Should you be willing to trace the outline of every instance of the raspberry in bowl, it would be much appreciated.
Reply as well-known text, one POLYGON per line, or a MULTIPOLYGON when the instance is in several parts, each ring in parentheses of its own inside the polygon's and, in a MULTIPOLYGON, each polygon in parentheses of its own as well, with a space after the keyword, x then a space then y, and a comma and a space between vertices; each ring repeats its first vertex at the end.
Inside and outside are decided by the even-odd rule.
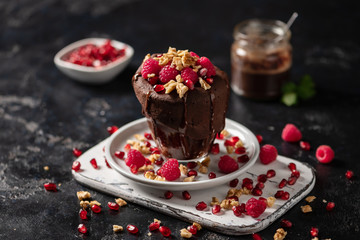
POLYGON ((73 43, 65 47, 56 54, 54 58, 54 62, 58 69, 66 75, 73 79, 84 83, 97 84, 105 83, 111 80, 123 70, 129 63, 134 53, 134 51, 132 47, 124 43, 118 41, 101 38, 87 38, 73 43))
POLYGON ((211 149, 212 144, 217 134, 221 132, 225 125, 225 119, 230 91, 228 78, 225 72, 214 66, 207 57, 199 57, 196 53, 185 50, 178 50, 170 47, 167 53, 159 54, 147 55, 132 79, 132 84, 137 98, 142 106, 142 112, 147 119, 149 127, 153 135, 155 141, 163 156, 167 158, 174 158, 180 161, 187 160, 198 160, 207 156, 211 149))

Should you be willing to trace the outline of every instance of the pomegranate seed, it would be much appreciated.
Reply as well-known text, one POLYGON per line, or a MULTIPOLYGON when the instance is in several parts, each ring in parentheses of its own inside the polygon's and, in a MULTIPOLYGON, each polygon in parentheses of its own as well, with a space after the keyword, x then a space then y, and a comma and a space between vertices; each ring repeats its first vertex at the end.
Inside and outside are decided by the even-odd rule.
POLYGON ((260 197, 259 200, 262 201, 267 205, 267 199, 263 197, 260 197))
POLYGON ((264 189, 265 186, 263 182, 258 182, 255 186, 255 188, 262 189, 264 189))
POLYGON ((104 158, 106 165, 108 168, 112 168, 111 167, 108 162, 106 158, 104 158))
POLYGON ((95 213, 100 213, 101 211, 101 207, 97 205, 95 205, 95 204, 91 206, 91 210, 95 213))
POLYGON ((198 211, 202 211, 206 209, 207 208, 207 204, 205 202, 201 201, 202 202, 197 203, 196 208, 198 211))
POLYGON ((157 160, 156 159, 154 163, 159 166, 161 166, 163 164, 164 160, 161 158, 157 160))
POLYGON ((275 197, 276 198, 280 198, 284 195, 284 191, 280 190, 276 192, 275 197))
POLYGON ((247 204, 243 203, 237 206, 239 206, 239 208, 238 208, 241 213, 245 213, 247 211, 245 209, 246 205, 247 204))
POLYGON ((296 170, 291 173, 291 177, 299 178, 300 176, 300 172, 296 170))
POLYGON ((333 202, 328 202, 326 206, 326 210, 328 211, 332 211, 335 206, 335 203, 333 202))
POLYGON ((79 161, 74 161, 72 165, 72 169, 76 172, 78 172, 80 169, 81 165, 79 161))
POLYGON ((132 165, 130 166, 130 170, 133 174, 137 174, 138 173, 138 169, 136 165, 132 165))
POLYGON ((347 179, 351 180, 352 179, 354 175, 353 171, 349 170, 348 169, 345 175, 347 179))
POLYGON ((309 151, 311 147, 310 148, 310 143, 308 142, 302 141, 301 140, 299 144, 301 149, 307 151, 309 151))
POLYGON ((252 184, 253 182, 254 181, 249 178, 244 178, 243 180, 243 184, 250 183, 252 184))
POLYGON ((191 225, 187 227, 187 230, 193 234, 194 236, 196 234, 198 230, 196 226, 192 225, 191 225))
POLYGON ((232 138, 230 139, 233 143, 235 145, 240 139, 240 138, 236 136, 232 136, 234 137, 230 137, 232 138))
POLYGON ((262 190, 258 188, 254 188, 252 191, 252 195, 257 196, 261 196, 262 194, 262 190))
POLYGON ((249 182, 250 183, 246 183, 242 185, 243 189, 244 187, 247 188, 248 190, 252 190, 253 188, 253 184, 249 182))
POLYGON ((252 235, 253 239, 254 240, 262 240, 262 238, 259 234, 255 233, 252 235))
POLYGON ((280 189, 286 186, 287 182, 287 180, 286 179, 282 179, 278 186, 280 189))
POLYGON ((126 228, 128 232, 132 234, 136 234, 138 232, 138 228, 134 225, 130 224, 128 224, 126 228))
POLYGON ((310 235, 313 237, 317 237, 318 236, 318 232, 319 232, 318 228, 312 227, 311 226, 310 235))
POLYGON ((188 168, 191 169, 195 168, 197 165, 197 163, 195 162, 188 162, 187 165, 188 168))
POLYGON ((271 169, 269 171, 268 169, 266 176, 268 177, 266 178, 271 178, 275 176, 276 174, 275 170, 271 169))
POLYGON ((163 236, 168 237, 171 235, 171 231, 168 227, 164 226, 161 226, 159 229, 160 232, 163 236))
POLYGON ((196 170, 192 170, 188 171, 187 177, 188 175, 188 177, 195 176, 195 178, 198 174, 196 170))
POLYGON ((237 178, 232 180, 231 180, 229 184, 230 187, 234 188, 238 185, 239 181, 237 178))
POLYGON ((83 234, 86 234, 87 233, 87 229, 85 225, 83 224, 79 224, 78 227, 78 231, 83 234))
POLYGON ((165 87, 163 85, 157 84, 159 85, 154 85, 154 88, 155 92, 159 93, 163 94, 161 93, 165 93, 165 87))
POLYGON ((216 138, 216 139, 221 140, 225 139, 224 138, 224 135, 220 133, 217 133, 216 138))
POLYGON ((246 151, 247 150, 243 147, 239 147, 235 149, 235 153, 238 154, 244 154, 246 151))
POLYGON ((115 157, 117 157, 119 159, 123 160, 125 155, 125 152, 121 151, 117 151, 114 153, 115 157))
POLYGON ((159 78, 160 77, 154 76, 156 77, 149 78, 148 81, 151 85, 154 85, 158 82, 159 78))
POLYGON ((161 168, 157 170, 156 173, 157 175, 162 176, 162 168, 161 168))
POLYGON ((218 143, 214 143, 212 146, 211 151, 212 155, 213 153, 214 155, 219 154, 220 150, 219 148, 219 144, 218 143))
POLYGON ((189 192, 188 191, 184 191, 183 190, 182 195, 185 200, 190 200, 191 198, 191 196, 189 192))
POLYGON ((82 155, 82 151, 76 148, 75 149, 74 147, 72 151, 74 156, 77 157, 81 156, 82 155))
POLYGON ((194 83, 190 80, 185 80, 184 82, 187 87, 191 90, 195 89, 194 88, 194 83))
POLYGON ((152 135, 149 133, 145 132, 144 135, 145 138, 149 140, 153 140, 152 135))
POLYGON ((88 219, 87 215, 87 211, 83 209, 80 209, 79 214, 80 218, 84 220, 88 219))
POLYGON ((146 141, 144 142, 145 146, 150 148, 151 147, 151 143, 148 141, 146 141))
POLYGON ((159 149, 155 147, 154 148, 150 148, 151 154, 160 154, 161 153, 159 149))
POLYGON ((155 231, 155 230, 159 229, 160 225, 160 223, 158 222, 152 222, 149 226, 149 230, 151 231, 155 231))
POLYGON ((262 143, 263 139, 262 135, 256 135, 256 137, 260 145, 262 143))
POLYGON ((202 77, 206 77, 207 71, 209 71, 205 68, 201 68, 199 71, 200 76, 202 77))
POLYGON ((107 130, 110 135, 111 135, 117 131, 118 129, 118 127, 114 125, 115 126, 111 126, 107 127, 107 130))
POLYGON ((119 205, 117 203, 113 202, 108 202, 108 206, 111 210, 115 210, 115 211, 119 210, 119 205))
POLYGON ((215 214, 219 213, 221 210, 221 209, 220 205, 217 204, 213 206, 212 209, 212 213, 215 214))
POLYGON ((243 156, 239 156, 237 159, 239 163, 245 163, 249 161, 249 157, 246 155, 241 155, 243 156))
POLYGON ((289 177, 287 181, 287 184, 290 185, 294 185, 296 183, 297 179, 298 178, 291 176, 293 177, 289 177))
POLYGON ((227 146, 234 146, 235 144, 233 141, 229 140, 225 140, 224 145, 227 146))
POLYGON ((213 82, 213 78, 206 78, 205 81, 209 84, 211 85, 213 82))
POLYGON ((239 198, 236 196, 231 196, 227 197, 227 199, 231 199, 235 201, 239 201, 239 198))
POLYGON ((173 197, 173 193, 171 191, 167 191, 164 193, 164 197, 167 199, 171 199, 173 197))
POLYGON ((52 183, 44 183, 44 187, 47 191, 51 191, 56 192, 57 190, 56 184, 52 183))
POLYGON ((232 210, 234 214, 234 215, 238 217, 242 215, 243 212, 242 211, 240 206, 238 205, 239 206, 234 206, 233 205, 232 210))
POLYGON ((98 169, 98 167, 97 162, 95 158, 94 158, 90 160, 91 165, 96 169, 98 169))
POLYGON ((288 167, 290 170, 292 172, 296 170, 296 166, 295 163, 290 163, 289 162, 288 167))
POLYGON ((283 194, 280 198, 283 200, 288 200, 290 196, 291 195, 287 192, 285 190, 283 194))
POLYGON ((292 222, 286 219, 282 219, 280 223, 281 226, 284 227, 288 228, 292 227, 292 222))
POLYGON ((151 165, 153 163, 147 158, 145 158, 145 165, 151 165))
POLYGON ((209 179, 211 179, 216 178, 216 174, 214 172, 210 172, 208 175, 209 179))
POLYGON ((259 183, 260 182, 265 183, 267 180, 267 176, 264 174, 260 174, 262 175, 259 175, 257 179, 259 183))
POLYGON ((131 148, 131 145, 130 144, 126 144, 124 147, 124 149, 127 153, 131 148))

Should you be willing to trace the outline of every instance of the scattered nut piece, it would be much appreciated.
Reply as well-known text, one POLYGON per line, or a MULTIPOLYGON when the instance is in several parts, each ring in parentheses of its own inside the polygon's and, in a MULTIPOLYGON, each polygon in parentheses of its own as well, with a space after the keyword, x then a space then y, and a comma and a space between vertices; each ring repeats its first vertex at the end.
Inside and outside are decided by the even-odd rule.
POLYGON ((191 177, 187 177, 182 181, 185 182, 193 182, 195 177, 196 176, 189 176, 191 177))
POLYGON ((144 59, 143 61, 144 61, 150 58, 152 56, 149 54, 147 54, 144 59))
POLYGON ((166 179, 165 178, 158 175, 157 175, 154 180, 161 181, 165 181, 166 179))
POLYGON ((143 172, 151 170, 155 169, 154 168, 154 166, 152 165, 143 165, 142 167, 138 168, 139 173, 140 172, 143 172))
POLYGON ((127 205, 127 202, 121 198, 117 198, 116 200, 115 198, 116 203, 120 206, 122 207, 123 206, 127 205))
POLYGON ((150 232, 148 232, 147 235, 150 236, 153 234, 150 232))
POLYGON ((308 203, 312 202, 317 198, 314 196, 309 196, 305 198, 305 201, 309 202, 308 203))
POLYGON ((150 171, 146 171, 144 175, 145 178, 153 180, 156 178, 156 174, 154 172, 150 171))
POLYGON ((220 134, 221 134, 225 137, 229 136, 231 134, 225 129, 223 129, 220 134))
POLYGON ((211 87, 207 82, 200 77, 199 76, 199 81, 202 88, 206 90, 210 89, 211 87))
POLYGON ((202 165, 201 165, 198 170, 200 173, 206 174, 208 172, 208 168, 206 166, 202 165))
POLYGON ((187 86, 182 83, 177 83, 176 88, 178 94, 181 99, 189 89, 187 86))
POLYGON ((90 207, 92 207, 94 205, 101 206, 101 203, 97 202, 99 201, 94 200, 92 201, 90 201, 90 207))
POLYGON ((250 190, 245 187, 243 188, 242 189, 242 193, 246 195, 247 195, 251 194, 251 190, 250 190))
POLYGON ((220 203, 217 197, 212 197, 212 200, 210 204, 212 206, 217 205, 221 204, 220 203))
POLYGON ((179 168, 182 174, 187 175, 188 171, 188 169, 185 165, 181 164, 180 164, 179 168))
MULTIPOLYGON (((134 137, 139 141, 146 141, 145 137, 144 136, 139 134, 135 134, 134 137)), ((154 75, 155 77, 155 74, 154 75)))
POLYGON ((195 222, 193 222, 193 226, 195 226, 196 227, 198 231, 202 229, 201 225, 199 223, 195 222))
POLYGON ((49 167, 48 166, 44 166, 43 168, 45 171, 49 171, 49 167))
POLYGON ((210 162, 210 160, 211 162, 210 157, 206 157, 201 163, 201 165, 208 167, 209 167, 210 162))
POLYGON ((176 89, 177 84, 178 83, 173 80, 170 80, 170 81, 163 85, 166 91, 164 92, 167 94, 171 93, 172 91, 176 89))
POLYGON ((282 240, 286 237, 287 233, 283 228, 278 228, 280 229, 277 229, 275 234, 274 236, 274 240, 282 240))
POLYGON ((220 207, 226 209, 230 209, 234 206, 238 206, 239 204, 239 202, 234 200, 235 199, 226 199, 222 200, 222 201, 220 205, 220 207))
POLYGON ((147 158, 153 163, 160 158, 160 154, 152 154, 147 158))
POLYGON ((113 225, 113 232, 117 233, 123 231, 123 227, 119 225, 113 225))
POLYGON ((150 73, 152 74, 148 74, 147 77, 150 78, 155 77, 155 73, 150 73))
POLYGON ((184 80, 182 78, 180 74, 179 73, 176 77, 176 81, 179 83, 183 83, 184 80))
POLYGON ((186 238, 191 238, 192 237, 192 233, 187 230, 187 229, 184 228, 180 230, 180 233, 181 237, 186 238))
POLYGON ((155 218, 154 217, 154 222, 159 222, 157 223, 161 224, 161 221, 155 218))
POLYGON ((268 197, 267 200, 267 206, 271 208, 274 204, 276 200, 276 198, 274 197, 268 197))
POLYGON ((327 203, 327 202, 324 198, 323 201, 322 199, 323 203, 327 203))
POLYGON ((306 206, 301 206, 301 209, 303 213, 313 212, 312 211, 312 209, 310 205, 304 205, 306 206))
POLYGON ((78 191, 77 194, 77 196, 80 201, 85 199, 89 199, 91 196, 91 194, 87 191, 78 191))
POLYGON ((313 240, 319 240, 318 237, 314 237, 314 238, 311 239, 313 240))
POLYGON ((242 141, 240 139, 239 141, 235 143, 235 148, 244 147, 244 145, 242 141))
POLYGON ((89 201, 80 201, 80 207, 84 209, 86 209, 90 207, 90 205, 89 201))
POLYGON ((226 149, 228 154, 232 154, 234 151, 234 147, 232 146, 226 146, 226 149))
POLYGON ((230 188, 227 193, 227 197, 226 195, 227 198, 235 195, 235 194, 237 190, 236 188, 230 188))

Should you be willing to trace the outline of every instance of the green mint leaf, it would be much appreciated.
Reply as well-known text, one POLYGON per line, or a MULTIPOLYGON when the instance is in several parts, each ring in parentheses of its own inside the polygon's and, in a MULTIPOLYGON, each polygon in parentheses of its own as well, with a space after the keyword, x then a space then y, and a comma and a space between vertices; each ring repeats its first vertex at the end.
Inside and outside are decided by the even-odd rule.
POLYGON ((282 87, 282 92, 284 93, 288 93, 295 92, 296 90, 296 84, 293 82, 289 82, 285 83, 282 87))
POLYGON ((285 93, 282 97, 282 99, 281 99, 283 103, 287 106, 291 106, 296 104, 297 102, 297 94, 295 92, 291 92, 289 93, 285 93))
POLYGON ((297 91, 296 91, 300 99, 305 100, 309 99, 315 95, 316 93, 315 89, 315 85, 310 75, 305 75, 301 80, 297 88, 297 91))

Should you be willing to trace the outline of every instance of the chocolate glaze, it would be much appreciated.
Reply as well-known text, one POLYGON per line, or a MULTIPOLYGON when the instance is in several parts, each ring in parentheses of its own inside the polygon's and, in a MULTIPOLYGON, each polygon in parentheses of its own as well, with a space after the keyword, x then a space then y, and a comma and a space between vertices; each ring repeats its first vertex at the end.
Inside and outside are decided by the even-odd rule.
POLYGON ((194 159, 206 155, 209 151, 217 133, 221 132, 225 125, 225 115, 227 110, 229 94, 230 94, 228 77, 227 74, 216 67, 216 75, 209 91, 197 86, 192 90, 187 91, 183 98, 180 98, 175 90, 169 94, 159 94, 154 91, 152 85, 145 79, 141 75, 141 65, 132 79, 132 84, 137 98, 142 106, 142 114, 147 118, 149 127, 157 144, 164 156, 181 160, 194 159))

